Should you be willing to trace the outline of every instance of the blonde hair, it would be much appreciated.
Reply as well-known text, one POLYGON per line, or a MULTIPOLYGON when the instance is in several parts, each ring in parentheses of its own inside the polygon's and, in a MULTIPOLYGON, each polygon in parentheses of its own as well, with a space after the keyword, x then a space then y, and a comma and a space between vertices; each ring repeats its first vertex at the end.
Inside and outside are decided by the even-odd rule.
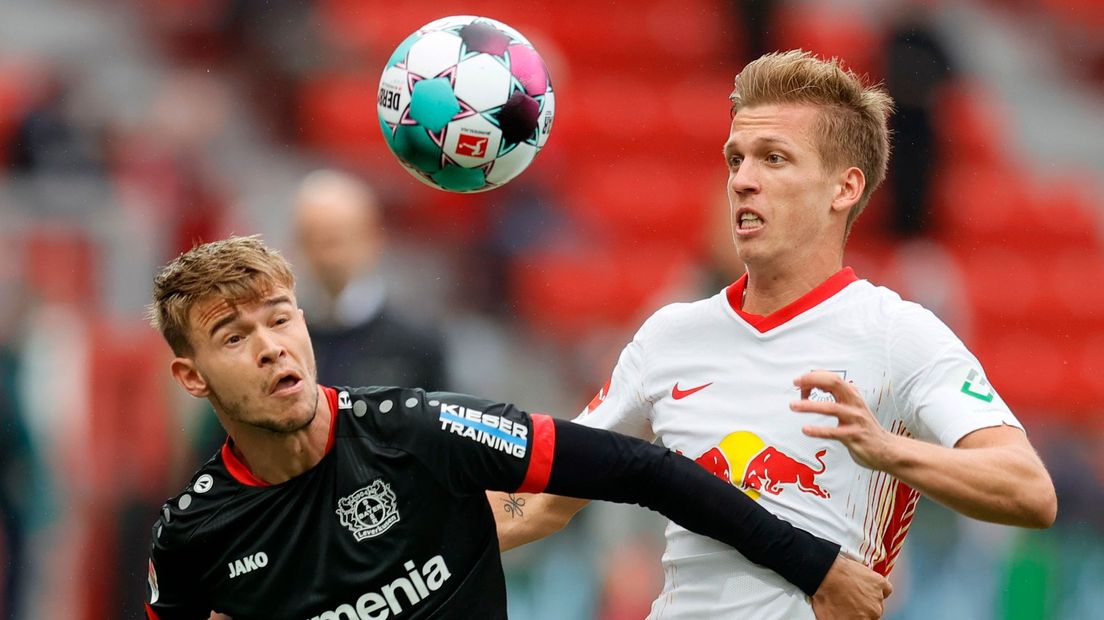
POLYGON ((182 254, 165 266, 154 279, 153 303, 148 307, 147 317, 152 326, 160 332, 177 356, 193 354, 193 349, 188 340, 189 313, 196 304, 209 299, 222 299, 233 305, 259 300, 275 287, 282 286, 292 290, 294 286, 294 277, 289 264, 279 252, 266 246, 259 236, 234 237, 200 245, 182 254))
POLYGON ((866 85, 863 78, 842 66, 840 59, 823 60, 804 50, 793 50, 767 54, 749 63, 735 79, 735 88, 730 97, 732 104, 731 113, 734 117, 741 109, 761 105, 787 103, 804 103, 819 106, 820 112, 814 130, 823 166, 829 171, 856 165, 863 173, 867 182, 862 195, 849 213, 846 226, 848 230, 869 201, 871 194, 885 179, 890 149, 888 119, 893 110, 893 100, 880 85, 866 85))

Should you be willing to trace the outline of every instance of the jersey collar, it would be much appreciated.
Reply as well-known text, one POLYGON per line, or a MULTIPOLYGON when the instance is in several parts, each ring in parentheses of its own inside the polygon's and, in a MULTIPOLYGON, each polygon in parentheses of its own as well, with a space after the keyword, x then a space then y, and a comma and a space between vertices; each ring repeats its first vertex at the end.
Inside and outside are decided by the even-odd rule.
POLYGON ((725 290, 729 305, 735 313, 751 326, 762 334, 783 324, 818 305, 833 296, 858 278, 851 267, 845 267, 801 297, 780 309, 768 315, 757 315, 745 312, 741 308, 748 277, 747 272, 725 290))
MULTIPOLYGON (((271 484, 255 476, 249 469, 234 453, 232 449, 232 438, 228 437, 221 449, 221 458, 226 468, 233 478, 242 484, 249 486, 256 486, 260 487, 271 486, 271 484)), ((335 438, 335 430, 337 422, 337 393, 334 388, 321 386, 326 397, 331 416, 329 436, 325 450, 325 454, 329 453, 333 446, 335 438)))

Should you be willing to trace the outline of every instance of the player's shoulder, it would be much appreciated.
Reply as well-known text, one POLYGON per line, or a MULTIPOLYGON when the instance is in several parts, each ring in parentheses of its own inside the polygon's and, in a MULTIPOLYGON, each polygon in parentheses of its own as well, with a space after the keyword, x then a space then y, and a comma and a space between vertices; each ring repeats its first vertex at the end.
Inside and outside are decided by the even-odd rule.
POLYGON ((337 394, 337 411, 340 418, 337 429, 338 435, 357 435, 371 432, 403 418, 402 413, 416 407, 423 407, 427 399, 425 391, 419 388, 411 388, 396 386, 342 386, 333 388, 337 394))
POLYGON ((153 530, 154 542, 163 547, 182 547, 206 537, 214 529, 225 525, 228 521, 225 517, 226 511, 232 511, 232 501, 243 489, 241 483, 235 480, 222 461, 221 452, 215 455, 194 473, 182 491, 169 499, 162 506, 153 530))
POLYGON ((865 312, 854 312, 855 319, 868 326, 880 325, 884 337, 888 339, 894 349, 904 346, 917 347, 924 350, 939 349, 960 340, 945 322, 931 310, 917 302, 906 299, 896 292, 886 287, 867 284, 868 290, 862 295, 862 304, 865 312))
POLYGON ((341 420, 338 425, 338 435, 385 433, 423 423, 428 419, 435 420, 440 413, 458 407, 482 410, 488 406, 488 401, 465 394, 442 391, 427 392, 423 389, 393 386, 371 386, 367 387, 337 387, 337 407, 341 420))
POLYGON ((943 329, 945 325, 934 312, 917 302, 905 298, 896 292, 886 287, 880 286, 872 286, 872 294, 877 301, 878 306, 884 314, 892 318, 895 328, 934 329, 943 329))
POLYGON ((686 329, 699 327, 706 323, 716 320, 723 320, 724 314, 721 304, 726 303, 723 291, 713 296, 689 302, 675 302, 662 306, 646 319, 640 329, 640 335, 661 336, 679 332, 686 329))
POLYGON ((869 321, 872 316, 888 320, 911 322, 928 320, 935 317, 932 313, 917 302, 906 299, 896 291, 888 287, 872 283, 866 280, 858 280, 847 287, 840 293, 841 300, 849 307, 848 311, 853 312, 858 308, 864 316, 864 321, 869 321))

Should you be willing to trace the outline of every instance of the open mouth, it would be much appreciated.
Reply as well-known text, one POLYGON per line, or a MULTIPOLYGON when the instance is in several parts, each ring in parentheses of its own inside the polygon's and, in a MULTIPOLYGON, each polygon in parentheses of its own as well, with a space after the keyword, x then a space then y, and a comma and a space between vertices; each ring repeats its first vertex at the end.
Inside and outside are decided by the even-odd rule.
POLYGON ((270 394, 277 394, 291 390, 295 388, 302 382, 302 378, 295 371, 286 371, 278 375, 270 390, 270 394))
POLYGON ((736 224, 737 231, 747 233, 763 228, 764 222, 760 215, 748 209, 742 209, 737 213, 736 224))

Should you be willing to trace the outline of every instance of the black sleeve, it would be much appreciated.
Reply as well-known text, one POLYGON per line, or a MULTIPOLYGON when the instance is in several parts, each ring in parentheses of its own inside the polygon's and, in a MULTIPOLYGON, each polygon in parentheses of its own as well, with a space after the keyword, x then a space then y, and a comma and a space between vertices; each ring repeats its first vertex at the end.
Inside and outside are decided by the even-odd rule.
POLYGON ((196 577, 198 573, 187 559, 188 554, 165 543, 163 539, 168 539, 173 537, 163 520, 159 519, 153 528, 151 550, 148 568, 146 607, 148 620, 205 620, 210 616, 211 610, 209 605, 205 604, 198 587, 196 577))
POLYGON ((534 445, 533 420, 527 413, 510 404, 499 403, 457 393, 390 388, 376 395, 377 402, 371 406, 379 408, 384 403, 391 403, 373 422, 378 430, 376 438, 386 444, 415 456, 426 464, 427 469, 449 490, 458 495, 483 495, 486 490, 514 491, 524 483, 533 452, 546 453, 551 461, 551 441, 546 446, 534 445))
POLYGON ((775 516, 731 484, 717 478, 689 459, 663 448, 638 439, 555 419, 555 444, 553 461, 546 492, 573 497, 636 504, 655 510, 686 529, 731 545, 750 560, 774 571, 809 595, 814 595, 839 553, 840 545, 817 537, 775 516))

